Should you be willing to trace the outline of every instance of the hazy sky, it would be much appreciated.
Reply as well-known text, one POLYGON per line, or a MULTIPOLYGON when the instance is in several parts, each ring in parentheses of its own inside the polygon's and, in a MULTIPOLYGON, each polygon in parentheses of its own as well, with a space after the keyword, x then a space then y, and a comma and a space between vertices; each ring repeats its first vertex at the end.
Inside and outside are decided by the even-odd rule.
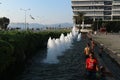
POLYGON ((48 24, 61 23, 68 22, 72 23, 73 22, 72 19, 72 15, 73 15, 71 7, 71 0, 0 0, 0 17, 4 17, 3 16, 10 18, 10 21, 13 22, 25 22, 25 11, 19 9, 23 9, 28 11, 26 11, 27 17, 26 15, 27 20, 26 21, 30 23, 35 23, 48 24), (36 20, 31 19, 30 16, 31 14, 35 19, 36 20), (27 10, 30 8, 32 10, 27 10))

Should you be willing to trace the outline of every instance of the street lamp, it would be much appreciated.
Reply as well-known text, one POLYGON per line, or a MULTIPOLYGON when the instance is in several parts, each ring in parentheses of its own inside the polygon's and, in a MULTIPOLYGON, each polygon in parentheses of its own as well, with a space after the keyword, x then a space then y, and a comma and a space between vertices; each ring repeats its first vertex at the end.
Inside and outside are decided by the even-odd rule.
POLYGON ((25 12, 25 28, 27 31, 26 19, 26 13, 28 10, 32 10, 30 9, 19 9, 25 12))

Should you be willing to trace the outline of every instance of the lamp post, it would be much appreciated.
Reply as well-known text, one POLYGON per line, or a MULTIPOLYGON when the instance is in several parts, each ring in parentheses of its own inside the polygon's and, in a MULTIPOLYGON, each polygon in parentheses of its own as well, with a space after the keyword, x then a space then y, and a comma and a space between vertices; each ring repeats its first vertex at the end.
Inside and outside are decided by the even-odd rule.
POLYGON ((29 9, 19 9, 25 12, 25 29, 27 30, 26 18, 26 14, 28 10, 31 10, 29 9))

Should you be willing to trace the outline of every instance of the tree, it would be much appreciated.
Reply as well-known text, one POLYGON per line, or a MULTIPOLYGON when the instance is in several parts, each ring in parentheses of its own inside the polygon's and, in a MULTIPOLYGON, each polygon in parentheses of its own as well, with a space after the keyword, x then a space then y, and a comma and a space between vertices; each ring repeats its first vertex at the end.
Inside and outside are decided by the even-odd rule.
POLYGON ((78 15, 78 19, 79 23, 77 24, 81 25, 84 20, 84 15, 86 14, 82 12, 78 12, 77 15, 78 15))
POLYGON ((9 18, 3 17, 1 18, 0 19, 0 28, 6 30, 8 25, 10 22, 9 18))
POLYGON ((83 12, 79 12, 78 11, 77 16, 74 16, 75 24, 78 24, 79 25, 78 28, 81 29, 81 25, 84 20, 84 17, 85 13, 83 12))

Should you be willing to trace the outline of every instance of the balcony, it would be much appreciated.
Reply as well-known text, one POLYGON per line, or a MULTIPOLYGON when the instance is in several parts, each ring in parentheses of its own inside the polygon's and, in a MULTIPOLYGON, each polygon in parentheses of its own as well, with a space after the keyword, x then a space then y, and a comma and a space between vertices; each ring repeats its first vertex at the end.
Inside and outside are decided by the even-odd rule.
POLYGON ((93 4, 88 4, 90 3, 86 4, 72 4, 72 6, 93 6, 93 4))
POLYGON ((120 1, 114 1, 112 5, 120 5, 120 1))
POLYGON ((90 0, 71 0, 74 1, 92 1, 90 0))
POLYGON ((105 16, 102 14, 87 14, 84 16, 97 16, 95 17, 101 16, 105 16))
POLYGON ((103 12, 105 10, 103 9, 74 9, 73 11, 77 12, 78 11, 89 12, 87 11, 95 12, 93 11, 98 12, 103 12))
POLYGON ((112 11, 120 11, 120 8, 113 8, 112 11))
POLYGON ((112 16, 120 16, 120 13, 112 13, 112 16))
MULTIPOLYGON (((96 1, 94 0, 71 0, 74 1, 96 1)), ((99 1, 104 1, 102 0, 96 0, 99 1)))
POLYGON ((72 6, 104 6, 104 4, 91 4, 87 3, 89 4, 72 4, 72 6))

